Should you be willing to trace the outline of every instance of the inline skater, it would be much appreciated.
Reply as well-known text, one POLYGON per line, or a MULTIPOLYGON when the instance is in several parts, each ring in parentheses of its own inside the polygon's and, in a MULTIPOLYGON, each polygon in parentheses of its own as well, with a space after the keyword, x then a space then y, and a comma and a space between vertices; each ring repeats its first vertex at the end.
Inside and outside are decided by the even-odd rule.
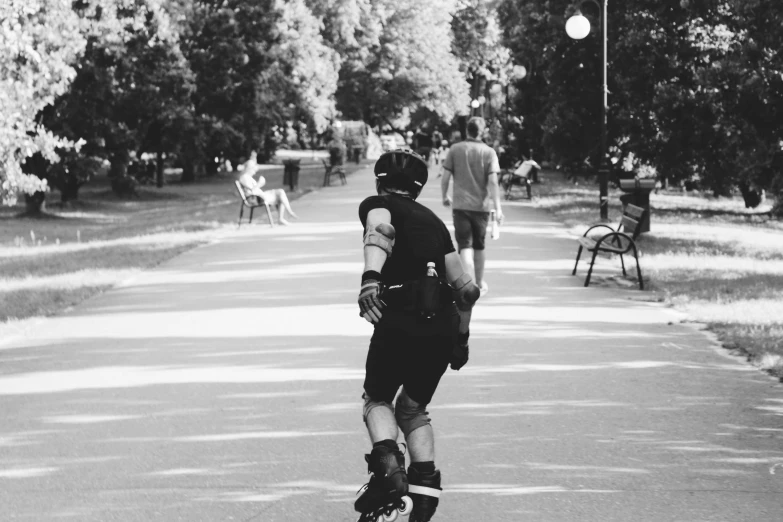
POLYGON ((465 271, 445 225, 432 211, 415 201, 428 179, 427 163, 420 155, 407 150, 395 150, 383 154, 375 164, 377 196, 368 197, 359 206, 359 216, 364 228, 364 267, 359 298, 360 315, 375 326, 366 361, 363 416, 373 447, 371 453, 365 456, 372 477, 354 507, 361 513, 360 522, 395 519, 397 511, 406 515, 413 500, 410 522, 428 522, 435 512, 441 489, 441 473, 435 466, 434 435, 426 408, 448 366, 457 371, 469 360, 468 341, 471 310, 481 291, 465 271), (398 429, 403 433, 410 454, 410 465, 406 473, 404 456, 397 443, 398 429))

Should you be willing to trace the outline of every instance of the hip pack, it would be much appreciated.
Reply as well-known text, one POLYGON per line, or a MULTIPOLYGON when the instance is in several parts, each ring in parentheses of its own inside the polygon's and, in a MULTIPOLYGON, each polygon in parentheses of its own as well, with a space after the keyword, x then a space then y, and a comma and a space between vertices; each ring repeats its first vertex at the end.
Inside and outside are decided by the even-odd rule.
POLYGON ((431 318, 443 311, 453 303, 452 290, 448 284, 435 277, 423 277, 400 284, 384 287, 380 296, 389 309, 416 312, 427 318, 431 318))

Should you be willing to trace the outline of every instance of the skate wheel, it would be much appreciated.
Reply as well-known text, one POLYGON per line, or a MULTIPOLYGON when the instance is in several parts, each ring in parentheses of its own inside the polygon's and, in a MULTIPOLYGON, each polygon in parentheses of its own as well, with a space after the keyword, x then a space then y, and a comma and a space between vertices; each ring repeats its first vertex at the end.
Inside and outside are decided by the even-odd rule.
POLYGON ((404 516, 408 515, 412 511, 413 507, 412 499, 408 496, 404 496, 401 498, 402 506, 398 510, 400 514, 404 516))
POLYGON ((386 522, 394 522, 398 517, 398 512, 395 508, 395 510, 393 510, 389 513, 384 513, 382 516, 383 521, 386 522))

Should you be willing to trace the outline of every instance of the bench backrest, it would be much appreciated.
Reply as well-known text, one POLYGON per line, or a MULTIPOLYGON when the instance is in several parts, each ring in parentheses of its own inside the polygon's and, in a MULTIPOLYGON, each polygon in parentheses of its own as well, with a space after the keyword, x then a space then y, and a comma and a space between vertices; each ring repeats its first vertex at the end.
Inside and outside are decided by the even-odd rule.
POLYGON ((632 239, 636 240, 642 230, 639 225, 641 221, 645 211, 643 208, 630 204, 626 204, 622 217, 620 226, 625 233, 629 235, 632 239))
POLYGON ((239 194, 244 204, 250 206, 247 200, 246 196, 245 191, 241 184, 238 180, 235 180, 234 183, 239 194))

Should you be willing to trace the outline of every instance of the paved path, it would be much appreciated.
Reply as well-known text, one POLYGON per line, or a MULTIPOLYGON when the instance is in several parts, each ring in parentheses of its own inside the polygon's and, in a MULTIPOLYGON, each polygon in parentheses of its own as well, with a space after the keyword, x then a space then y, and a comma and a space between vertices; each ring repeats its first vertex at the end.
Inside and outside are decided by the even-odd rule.
MULTIPOLYGON (((296 201, 300 222, 288 228, 245 227, 222 240, 194 250, 56 318, 43 321, 27 338, 0 344, 0 519, 40 521, 351 521, 355 490, 367 480, 363 454, 369 448, 359 412, 363 365, 371 327, 357 317, 355 298, 361 266, 360 230, 355 211, 360 200, 373 191, 372 177, 366 170, 350 177, 348 187, 334 186, 296 201)), ((448 372, 430 410, 439 436, 438 459, 446 489, 436 521, 780 521, 783 516, 783 388, 767 376, 726 355, 702 333, 678 323, 671 311, 639 299, 644 294, 632 289, 582 288, 582 279, 569 276, 576 243, 546 213, 519 204, 506 206, 507 221, 499 240, 490 244, 489 294, 475 310, 471 361, 460 373, 448 372)), ((435 182, 429 185, 420 200, 445 216, 435 182)))

